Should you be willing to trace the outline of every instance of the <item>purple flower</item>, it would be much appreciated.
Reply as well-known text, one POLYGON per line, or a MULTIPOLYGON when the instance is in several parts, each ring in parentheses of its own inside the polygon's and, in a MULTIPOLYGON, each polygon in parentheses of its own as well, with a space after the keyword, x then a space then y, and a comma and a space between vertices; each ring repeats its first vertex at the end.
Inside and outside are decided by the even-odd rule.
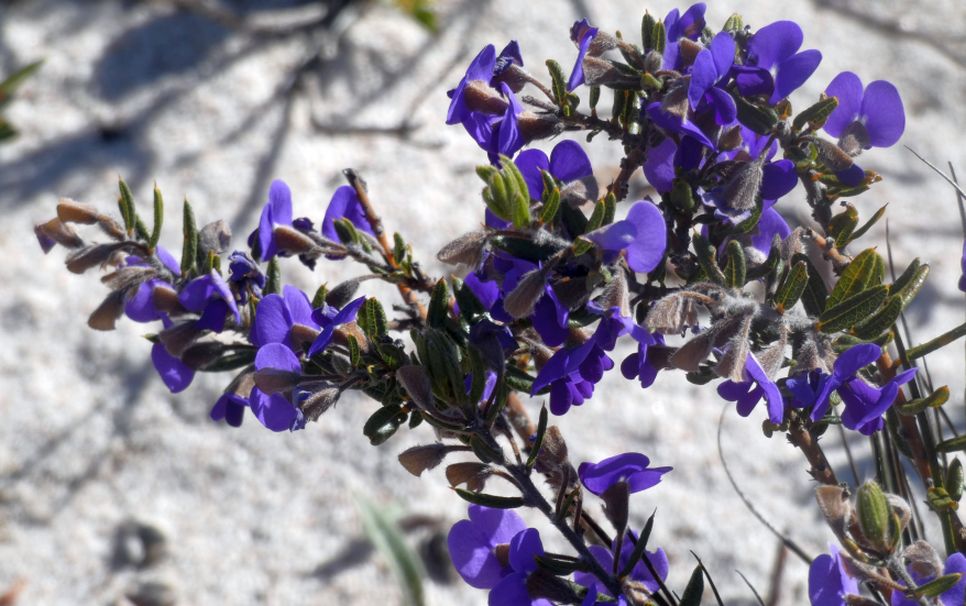
POLYGON ((256 373, 255 382, 263 387, 253 387, 248 400, 253 413, 264 426, 275 432, 300 429, 305 425, 301 413, 288 397, 292 390, 282 386, 294 387, 302 371, 300 359, 290 348, 282 343, 267 343, 258 349, 255 360, 256 373), (269 382, 261 379, 271 378, 272 387, 267 386, 269 382))
POLYGON ((763 94, 770 95, 769 102, 773 104, 786 97, 803 84, 817 68, 822 58, 821 53, 817 50, 798 51, 803 41, 802 29, 793 21, 780 21, 761 27, 748 42, 748 65, 735 67, 737 86, 742 95, 749 96, 763 94))
POLYGON ((660 193, 667 193, 672 190, 674 179, 677 173, 678 164, 675 160, 678 152, 678 145, 671 137, 663 139, 659 144, 648 149, 643 168, 644 174, 648 182, 660 193))
POLYGON ((292 200, 291 191, 285 182, 275 179, 270 185, 268 201, 262 211, 257 229, 249 238, 249 246, 254 248, 254 243, 258 244, 259 260, 264 262, 275 256, 278 252, 273 232, 276 225, 282 225, 291 226, 293 217, 292 210, 292 200))
POLYGON ((239 304, 243 305, 247 304, 250 295, 261 296, 261 289, 265 286, 266 278, 252 258, 246 252, 234 251, 229 256, 229 274, 228 283, 232 285, 239 304))
POLYGON ((359 309, 365 301, 364 295, 348 303, 340 310, 327 304, 313 311, 311 317, 321 328, 321 332, 309 348, 307 355, 312 357, 324 349, 331 341, 337 328, 342 325, 354 321, 359 309))
POLYGON ((596 244, 606 253, 614 255, 626 250, 627 264, 632 271, 640 273, 647 273, 655 269, 663 258, 667 243, 666 227, 663 214, 651 201, 639 200, 629 210, 627 218, 586 234, 586 237, 596 244))
POLYGON ((321 234, 333 242, 340 242, 335 226, 335 221, 339 219, 347 219, 358 229, 369 234, 374 235, 371 225, 355 190, 346 184, 336 190, 329 203, 321 227, 321 234))
MULTIPOLYGON (((667 576, 669 567, 667 557, 663 549, 658 548, 654 551, 645 550, 641 561, 637 562, 629 575, 629 579, 641 583, 649 592, 656 593, 661 586, 642 559, 647 559, 662 582, 667 576)), ((600 594, 613 597, 607 587, 592 573, 579 571, 574 573, 574 579, 576 583, 600 594)), ((591 545, 588 549, 604 570, 614 570, 614 561, 613 550, 599 545, 591 545)), ((634 550, 634 544, 629 536, 625 535, 622 545, 619 570, 625 568, 634 550)))
POLYGON ((210 418, 214 421, 219 421, 224 420, 230 425, 234 427, 240 427, 242 424, 245 410, 249 405, 248 400, 232 392, 225 392, 219 398, 210 411, 210 418))
POLYGON ((769 418, 772 423, 777 425, 782 423, 784 415, 784 403, 779 388, 771 379, 755 357, 753 353, 749 352, 746 358, 744 369, 745 381, 737 382, 729 380, 720 384, 717 389, 719 395, 726 400, 736 402, 738 413, 742 416, 748 416, 762 398, 766 400, 769 418))
POLYGON ((302 342, 293 338, 293 329, 297 326, 309 328, 306 334, 313 334, 321 330, 320 326, 312 317, 312 309, 307 295, 294 286, 286 285, 281 295, 272 293, 266 296, 259 302, 251 332, 252 343, 259 348, 271 343, 284 343, 290 350, 297 351, 302 349, 302 342))
POLYGON ((842 147, 854 155, 862 149, 873 147, 889 147, 896 143, 904 132, 905 120, 903 105, 899 94, 895 86, 884 80, 873 81, 863 90, 862 82, 856 74, 846 71, 836 76, 825 90, 825 95, 838 98, 838 106, 828 118, 823 129, 834 137, 840 138, 842 147))
POLYGON ((511 41, 501 52, 498 58, 494 46, 490 44, 483 48, 473 60, 456 88, 448 92, 451 100, 447 115, 446 124, 463 123, 474 114, 478 113, 482 110, 478 105, 479 101, 475 98, 473 87, 478 83, 493 88, 497 87, 499 76, 513 64, 523 66, 523 61, 516 41, 511 41))
POLYGON ((173 393, 181 392, 189 386, 193 379, 195 371, 186 365, 178 358, 170 354, 161 343, 155 343, 152 347, 151 354, 152 362, 159 375, 169 390, 173 393))
POLYGON ((676 115, 664 109, 660 101, 655 101, 645 108, 648 117, 661 129, 670 134, 676 134, 682 137, 690 137, 705 147, 712 150, 716 147, 700 127, 690 120, 687 115, 676 115))
POLYGON ((917 369, 913 368, 902 372, 881 387, 871 386, 856 374, 881 356, 881 348, 874 344, 859 344, 842 353, 834 363, 831 376, 816 370, 787 379, 786 386, 793 395, 795 407, 812 407, 811 419, 816 422, 825 415, 830 405, 830 397, 833 390, 838 393, 845 405, 845 410, 841 416, 843 425, 869 436, 883 426, 882 415, 894 402, 900 387, 914 377, 917 369))
POLYGON ((155 289, 165 289, 172 299, 177 298, 177 293, 169 283, 159 278, 152 278, 142 283, 131 297, 125 304, 125 313, 132 321, 143 323, 150 322, 168 317, 167 313, 160 311, 155 304, 155 289))
MULTIPOLYGON (((938 596, 940 603, 944 606, 961 606, 966 598, 966 556, 960 553, 954 553, 947 558, 942 575, 947 575, 958 573, 962 575, 959 581, 951 588, 938 596)), ((917 606, 920 602, 907 598, 901 591, 892 591, 891 606, 917 606)), ((922 576, 913 567, 909 567, 908 571, 917 585, 922 585, 932 580, 935 575, 922 576)))
POLYGON ((568 80, 567 91, 571 92, 579 86, 584 83, 583 61, 594 39, 598 32, 598 28, 591 27, 586 19, 574 23, 570 31, 571 40, 577 44, 579 49, 577 58, 574 67, 568 80))
POLYGON ((623 481, 627 482, 630 493, 636 493, 652 487, 659 483, 663 475, 672 470, 672 467, 663 467, 649 468, 649 458, 639 453, 629 452, 610 457, 595 464, 586 462, 579 464, 578 473, 581 481, 588 491, 596 495, 601 496, 612 486, 618 482, 623 481))
POLYGON ((564 184, 564 194, 568 185, 586 184, 593 176, 593 171, 589 158, 578 142, 570 140, 563 140, 555 145, 549 158, 541 149, 529 149, 521 152, 516 159, 515 163, 526 181, 531 199, 536 200, 541 200, 544 192, 544 182, 541 174, 542 170, 549 172, 553 177, 564 184))
POLYGON ((677 42, 681 37, 693 40, 697 40, 705 26, 705 21, 704 16, 706 11, 706 7, 705 3, 696 3, 687 9, 682 15, 677 8, 671 10, 665 18, 664 23, 668 42, 677 42))
POLYGON ((526 577, 537 568, 535 557, 544 553, 537 530, 527 528, 522 519, 513 510, 497 509, 474 505, 469 505, 469 519, 459 521, 450 530, 447 541, 451 559, 457 571, 468 584, 478 589, 490 589, 489 603, 494 606, 506 604, 510 606, 531 605, 549 606, 549 602, 543 599, 533 600, 526 590, 526 577))
POLYGON ((843 565, 843 561, 835 545, 830 545, 830 554, 823 554, 814 559, 809 570, 809 584, 808 588, 811 606, 845 606, 845 595, 859 595, 858 581, 848 575, 843 565))
POLYGON ((735 102, 731 95, 724 87, 728 80, 734 61, 736 46, 734 39, 726 32, 721 32, 714 37, 709 46, 699 51, 692 68, 688 93, 689 105, 694 111, 702 111, 698 108, 710 107, 714 110, 716 123, 720 125, 732 124, 737 116, 737 110, 735 102))
POLYGON ((621 364, 621 372, 627 380, 638 378, 642 388, 647 388, 652 385, 660 368, 654 358, 655 349, 651 346, 665 346, 664 337, 657 333, 651 333, 638 326, 631 333, 638 343, 637 352, 628 356, 621 364))
POLYGON ((207 329, 220 333, 224 328, 226 317, 229 312, 234 316, 236 324, 241 324, 241 317, 233 294, 228 284, 217 271, 212 270, 209 274, 201 276, 192 280, 183 286, 178 296, 179 301, 184 308, 200 315, 196 325, 197 329, 207 329))
POLYGON ((791 234, 791 229, 780 213, 773 208, 765 208, 760 217, 755 230, 750 239, 751 245, 756 249, 766 255, 770 252, 771 245, 776 234, 782 241, 791 234))

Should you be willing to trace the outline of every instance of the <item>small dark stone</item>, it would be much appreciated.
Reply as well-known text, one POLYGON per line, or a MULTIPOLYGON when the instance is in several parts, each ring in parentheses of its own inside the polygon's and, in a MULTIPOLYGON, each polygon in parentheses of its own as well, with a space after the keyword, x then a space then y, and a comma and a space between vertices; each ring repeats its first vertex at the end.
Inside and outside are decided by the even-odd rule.
POLYGON ((137 584, 133 589, 124 595, 134 606, 174 606, 176 599, 175 591, 171 586, 166 583, 157 581, 146 581, 137 584))
POLYGON ((116 530, 114 546, 113 563, 115 568, 131 567, 146 568, 154 565, 164 558, 167 552, 167 540, 163 532, 155 526, 147 523, 132 520, 121 524, 116 530))

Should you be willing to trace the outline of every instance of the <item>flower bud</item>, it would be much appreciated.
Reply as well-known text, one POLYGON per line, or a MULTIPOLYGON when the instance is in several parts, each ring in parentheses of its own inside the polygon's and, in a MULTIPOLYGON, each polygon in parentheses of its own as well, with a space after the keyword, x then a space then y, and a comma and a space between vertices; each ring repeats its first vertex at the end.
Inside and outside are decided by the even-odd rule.
POLYGON ((307 421, 317 421, 320 416, 338 402, 342 392, 337 385, 324 381, 318 381, 307 386, 303 384, 297 388, 297 405, 307 421))
POLYGON ((523 275, 513 290, 504 299, 504 310, 515 319, 525 318, 532 314, 535 306, 545 293, 545 271, 541 268, 537 268, 523 275))
POLYGON ((88 320, 88 326, 95 330, 107 331, 114 330, 117 319, 123 314, 125 299, 123 291, 117 290, 110 293, 98 307, 90 316, 88 320))
POLYGON ((445 475, 450 486, 456 487, 464 483, 470 491, 479 492, 485 488, 486 481, 492 473, 492 469, 487 465, 477 462, 463 462, 450 465, 446 468, 445 475))
POLYGON ((100 220, 101 215, 94 206, 78 202, 68 198, 61 198, 58 203, 56 209, 58 219, 64 223, 95 224, 100 220))
POLYGON ((400 368, 396 371, 396 378, 409 395, 415 405, 423 410, 434 410, 432 390, 430 379, 424 368, 417 365, 407 365, 400 368))
POLYGON ((487 242, 487 232, 483 230, 476 230, 462 235, 447 244, 437 252, 436 258, 441 262, 453 265, 465 265, 475 268, 479 265, 487 242))
POLYGON ((964 486, 964 470, 962 462, 959 458, 955 458, 950 465, 946 475, 945 486, 949 495, 953 500, 958 502, 962 498, 964 486))
POLYGON ((442 463, 446 455, 450 453, 450 448, 443 444, 437 442, 434 444, 425 444, 418 446, 414 446, 399 453, 399 463, 410 473, 418 478, 425 470, 433 468, 442 463))
POLYGON ((644 71, 647 73, 655 73, 661 70, 663 63, 663 55, 654 50, 648 50, 644 58, 644 71))
POLYGON ((522 136, 525 141, 530 142, 535 140, 551 138, 563 132, 564 125, 554 114, 544 113, 535 113, 526 109, 517 116, 517 122, 522 136))
POLYGON ((475 80, 468 83, 464 90, 464 100, 468 110, 481 112, 494 115, 501 115, 505 112, 508 105, 507 101, 504 99, 484 81, 475 80))
POLYGON ((898 537, 894 535, 895 525, 892 518, 893 514, 886 495, 875 481, 868 480, 858 490, 856 497, 859 529, 871 548, 884 553, 890 552, 898 537))
POLYGON ((83 241, 71 227, 64 223, 59 218, 54 218, 47 222, 34 227, 35 234, 45 254, 49 252, 55 244, 59 244, 68 248, 78 248, 83 246, 83 241))
POLYGON ((932 578, 938 576, 943 572, 944 566, 942 560, 936 551, 931 545, 924 541, 919 540, 905 548, 901 556, 908 566, 910 570, 916 577, 923 578, 932 578))

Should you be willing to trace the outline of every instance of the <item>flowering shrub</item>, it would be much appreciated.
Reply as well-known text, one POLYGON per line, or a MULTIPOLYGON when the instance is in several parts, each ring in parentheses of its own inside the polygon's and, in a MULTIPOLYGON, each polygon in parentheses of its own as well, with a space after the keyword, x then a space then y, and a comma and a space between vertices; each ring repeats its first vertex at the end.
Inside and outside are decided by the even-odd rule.
POLYGON ((748 417, 761 401, 764 433, 782 432, 804 455, 819 486, 816 499, 840 545, 811 561, 809 591, 813 604, 878 603, 963 603, 966 535, 956 513, 964 483, 962 466, 944 455, 966 447, 961 438, 945 439, 937 419, 950 393, 917 373, 916 360, 966 333, 963 326, 915 348, 903 342, 895 325, 926 279, 930 266, 915 261, 889 283, 881 255, 856 243, 884 213, 880 210, 864 223, 848 200, 869 190, 882 177, 856 164, 861 152, 897 143, 906 125, 902 102, 894 85, 841 72, 813 104, 796 113, 787 98, 813 75, 822 58, 792 21, 779 21, 754 30, 734 14, 718 31, 706 25, 704 3, 659 19, 643 16, 640 45, 580 21, 569 31, 577 56, 569 74, 552 59, 545 79, 528 69, 517 41, 479 51, 450 95, 446 124, 462 126, 490 160, 478 168, 484 205, 480 229, 455 237, 436 257, 462 269, 463 279, 428 277, 402 234, 388 235, 360 175, 348 169, 319 224, 294 214, 290 187, 276 180, 245 249, 232 249, 230 231, 220 220, 198 228, 192 207, 185 202, 180 260, 159 244, 165 203, 156 189, 150 231, 122 180, 118 220, 90 206, 63 198, 54 218, 34 229, 45 253, 58 244, 69 249, 67 269, 78 274, 102 266, 109 293, 87 322, 93 329, 110 330, 121 316, 157 327, 150 335, 152 363, 172 393, 185 390, 199 371, 231 373, 224 392, 210 410, 211 419, 239 427, 247 412, 274 433, 301 430, 331 408, 346 390, 361 391, 381 404, 361 429, 375 446, 424 422, 436 440, 401 453, 400 462, 416 476, 454 456, 473 458, 448 464, 445 476, 470 510, 450 531, 448 545, 455 568, 470 586, 489 590, 489 604, 699 604, 707 573, 700 563, 680 593, 667 588, 668 558, 663 548, 648 549, 654 516, 640 529, 629 526, 630 494, 654 488, 673 470, 633 451, 573 465, 564 437, 550 419, 589 403, 597 383, 618 364, 612 356, 620 339, 637 346, 620 364, 620 374, 647 390, 659 372, 681 371, 695 385, 717 381, 717 393, 748 417), (831 424, 872 437, 887 456, 877 456, 877 481, 851 487, 840 484, 818 441, 831 424), (367 273, 310 294, 280 282, 279 263, 295 257, 311 271, 318 263, 355 262, 367 273), (945 559, 924 539, 900 456, 909 460, 942 527, 945 559), (620 173, 608 185, 596 182, 590 158, 573 134, 621 146, 620 173), (569 545, 571 553, 551 553, 515 509, 544 516, 569 545), (787 194, 802 184, 813 227, 789 226, 787 194), (396 285, 403 305, 390 307, 359 292, 370 278, 396 285), (629 181, 640 169, 655 193, 629 201, 629 181), (83 240, 76 225, 96 226, 107 241, 83 240), (534 419, 522 394, 547 402, 534 419), (609 528, 586 506, 600 499, 609 528), (557 138, 549 155, 528 144, 557 138))

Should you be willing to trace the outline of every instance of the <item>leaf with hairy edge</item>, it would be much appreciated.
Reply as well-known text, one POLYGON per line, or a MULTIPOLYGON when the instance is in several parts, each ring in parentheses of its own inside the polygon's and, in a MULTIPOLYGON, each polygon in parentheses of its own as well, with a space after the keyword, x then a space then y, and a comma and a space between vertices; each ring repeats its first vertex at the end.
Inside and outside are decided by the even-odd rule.
POLYGON ((544 405, 541 409, 536 433, 533 442, 531 446, 526 465, 528 472, 532 470, 541 449, 548 425, 548 414, 547 409, 544 405))
POLYGON ((807 269, 808 277, 808 281, 806 286, 802 293, 801 299, 809 316, 819 316, 826 307, 828 292, 822 277, 806 255, 799 253, 794 255, 791 262, 795 263, 804 262, 807 269))
POLYGON ((499 496, 482 493, 478 493, 458 488, 454 488, 455 492, 462 498, 470 503, 494 508, 505 509, 511 509, 520 507, 526 504, 523 497, 511 497, 499 496))
POLYGON ((823 332, 830 333, 851 328, 877 310, 887 297, 888 287, 884 285, 880 285, 862 291, 833 306, 829 306, 819 318, 817 329, 823 332))
POLYGON ((894 295, 888 298, 880 309, 872 315, 855 326, 854 330, 854 334, 861 339, 872 339, 882 334, 890 329, 895 324, 902 312, 903 304, 901 297, 894 295))
POLYGON ((828 234, 834 241, 837 247, 842 250, 848 242, 858 223, 859 217, 857 209, 851 205, 847 205, 845 209, 830 220, 828 226, 828 234))
POLYGON ((825 310, 837 305, 846 299, 868 288, 882 283, 885 271, 885 264, 882 258, 873 248, 865 250, 855 257, 843 271, 827 300, 825 310))
POLYGON ((779 286, 774 297, 775 307, 779 313, 783 313, 794 306, 801 297, 809 283, 809 275, 806 263, 803 261, 798 261, 792 268, 779 286))

